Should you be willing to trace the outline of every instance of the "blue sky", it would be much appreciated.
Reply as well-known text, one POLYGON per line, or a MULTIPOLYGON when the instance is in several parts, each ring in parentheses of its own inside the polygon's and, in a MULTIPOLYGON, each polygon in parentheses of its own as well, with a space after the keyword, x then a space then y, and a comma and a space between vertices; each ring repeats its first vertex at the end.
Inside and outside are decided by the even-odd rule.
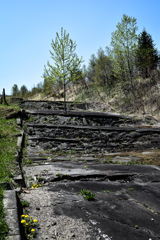
POLYGON ((17 84, 19 88, 24 84, 29 90, 43 80, 42 76, 44 68, 48 60, 53 63, 50 57, 51 43, 52 39, 55 40, 56 32, 60 33, 62 26, 69 34, 70 38, 77 43, 76 53, 80 59, 81 55, 85 61, 84 64, 88 65, 88 61, 91 55, 96 53, 100 47, 104 48, 110 45, 111 39, 111 33, 116 30, 117 23, 121 21, 123 14, 136 18, 137 22, 138 30, 137 34, 141 32, 145 26, 147 32, 151 35, 159 51, 160 49, 160 33, 159 29, 160 23, 160 0, 74 0, 0 0, 0 86, 0 92, 5 88, 7 94, 11 94, 12 85, 17 84))

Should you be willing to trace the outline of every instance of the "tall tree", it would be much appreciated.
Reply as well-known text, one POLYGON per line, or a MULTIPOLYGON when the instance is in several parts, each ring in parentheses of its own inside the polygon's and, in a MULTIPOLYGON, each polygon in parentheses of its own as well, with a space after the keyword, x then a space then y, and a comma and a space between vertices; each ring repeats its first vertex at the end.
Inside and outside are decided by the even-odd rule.
POLYGON ((43 89, 43 83, 41 82, 39 82, 36 87, 37 89, 37 93, 41 93, 43 89))
POLYGON ((18 96, 19 94, 19 90, 17 84, 14 84, 13 88, 12 86, 12 95, 14 96, 18 96))
POLYGON ((78 80, 81 76, 80 66, 83 61, 81 56, 80 60, 75 52, 76 48, 76 42, 74 42, 69 38, 69 34, 65 32, 67 31, 65 29, 64 32, 62 27, 61 29, 61 38, 58 33, 57 31, 55 41, 52 40, 51 46, 53 50, 54 51, 50 51, 51 57, 54 61, 54 66, 51 65, 48 60, 47 64, 49 68, 50 69, 46 69, 46 66, 44 66, 44 72, 43 76, 46 80, 50 80, 51 81, 55 84, 59 83, 63 83, 64 89, 64 109, 66 113, 66 85, 71 82, 74 81, 78 80))
POLYGON ((34 86, 31 90, 31 94, 34 95, 37 93, 37 88, 35 86, 34 84, 34 86))
POLYGON ((151 35, 147 33, 147 32, 144 28, 143 31, 139 34, 138 43, 137 55, 136 64, 143 78, 148 78, 149 76, 149 71, 151 71, 158 68, 156 67, 158 66, 160 61, 160 57, 158 56, 158 52, 156 48, 155 50, 155 44, 153 44, 153 40, 151 35))
POLYGON ((122 20, 121 18, 121 23, 116 24, 117 29, 116 31, 112 33, 111 42, 112 50, 114 57, 114 59, 113 57, 115 69, 114 70, 116 74, 123 74, 123 77, 129 77, 130 81, 131 87, 133 87, 133 75, 135 58, 135 54, 137 46, 137 37, 136 32, 138 29, 136 21, 136 19, 128 16, 124 14, 122 20))
POLYGON ((90 60, 89 58, 88 72, 87 76, 89 81, 90 82, 94 82, 95 78, 94 80, 95 76, 95 67, 97 63, 97 59, 95 55, 96 54, 92 54, 90 60))
POLYGON ((82 67, 82 77, 83 75, 82 80, 82 86, 83 84, 88 91, 87 78, 87 69, 85 63, 82 67))
POLYGON ((53 83, 50 81, 46 79, 44 79, 43 86, 43 91, 46 95, 47 94, 51 93, 51 90, 53 86, 53 83))
POLYGON ((22 97, 25 97, 28 91, 27 87, 24 85, 22 85, 20 89, 20 93, 22 97))
MULTIPOLYGON (((98 51, 97 62, 96 61, 95 72, 95 79, 97 83, 99 86, 103 86, 106 96, 107 102, 108 104, 108 99, 107 88, 111 88, 112 82, 112 77, 111 79, 112 71, 112 62, 109 56, 107 56, 102 48, 101 47, 98 51)), ((108 47, 107 50, 109 50, 108 47)))

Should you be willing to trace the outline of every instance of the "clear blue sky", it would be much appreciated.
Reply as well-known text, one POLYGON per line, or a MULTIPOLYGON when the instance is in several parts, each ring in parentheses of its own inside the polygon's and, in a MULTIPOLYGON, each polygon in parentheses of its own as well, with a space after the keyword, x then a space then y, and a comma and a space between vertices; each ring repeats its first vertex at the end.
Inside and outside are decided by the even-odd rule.
POLYGON ((88 65, 88 61, 91 55, 96 53, 100 47, 104 48, 110 45, 111 39, 111 33, 116 30, 117 23, 121 21, 123 14, 137 18, 138 34, 145 27, 148 33, 152 35, 156 47, 160 50, 160 0, 75 0, 0 0, 0 92, 5 88, 7 94, 11 94, 12 85, 17 84, 19 88, 25 84, 29 91, 35 85, 43 80, 42 76, 44 68, 48 60, 53 63, 50 57, 51 43, 52 39, 55 40, 56 32, 60 32, 62 26, 69 34, 71 39, 77 43, 76 53, 85 60, 84 64, 88 65))

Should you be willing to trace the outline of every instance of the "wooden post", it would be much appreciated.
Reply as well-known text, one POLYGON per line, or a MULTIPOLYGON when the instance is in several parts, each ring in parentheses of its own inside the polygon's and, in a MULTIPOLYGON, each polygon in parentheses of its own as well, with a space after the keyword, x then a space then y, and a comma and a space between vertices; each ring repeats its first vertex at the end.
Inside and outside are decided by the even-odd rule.
POLYGON ((8 104, 5 97, 5 89, 3 87, 3 90, 1 98, 1 105, 3 102, 4 99, 4 104, 7 105, 8 105, 8 104))

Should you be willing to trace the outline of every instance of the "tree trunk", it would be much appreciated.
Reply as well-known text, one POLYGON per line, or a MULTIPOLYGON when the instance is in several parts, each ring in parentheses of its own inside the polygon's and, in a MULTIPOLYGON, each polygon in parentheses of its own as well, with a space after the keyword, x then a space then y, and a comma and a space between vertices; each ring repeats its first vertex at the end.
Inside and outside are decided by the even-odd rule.
POLYGON ((64 112, 66 113, 67 112, 66 107, 66 88, 65 79, 64 82, 64 112))

